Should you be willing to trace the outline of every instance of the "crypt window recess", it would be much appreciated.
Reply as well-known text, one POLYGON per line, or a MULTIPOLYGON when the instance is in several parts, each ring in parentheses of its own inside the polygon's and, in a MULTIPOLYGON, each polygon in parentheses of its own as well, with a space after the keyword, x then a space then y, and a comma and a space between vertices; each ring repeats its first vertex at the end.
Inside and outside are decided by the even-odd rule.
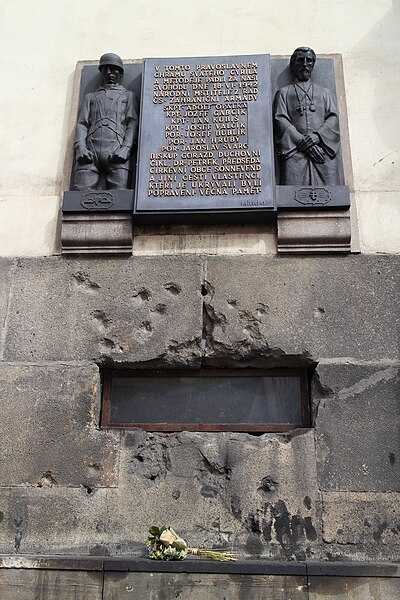
POLYGON ((198 370, 104 370, 103 375, 103 399, 101 423, 103 427, 138 428, 150 431, 230 431, 253 432, 281 432, 310 426, 310 421, 307 371, 302 369, 286 369, 264 370, 258 369, 214 370, 202 369, 198 370))

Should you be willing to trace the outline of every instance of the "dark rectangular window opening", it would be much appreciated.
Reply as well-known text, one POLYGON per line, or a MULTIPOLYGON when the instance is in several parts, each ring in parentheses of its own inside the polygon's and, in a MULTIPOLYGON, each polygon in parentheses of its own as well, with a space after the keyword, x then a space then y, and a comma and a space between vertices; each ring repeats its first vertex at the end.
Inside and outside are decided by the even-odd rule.
POLYGON ((125 428, 139 428, 149 431, 171 432, 176 431, 227 431, 250 432, 281 432, 310 426, 310 419, 307 369, 283 369, 265 370, 257 369, 215 370, 202 369, 196 370, 104 370, 102 417, 101 422, 102 427, 125 428))

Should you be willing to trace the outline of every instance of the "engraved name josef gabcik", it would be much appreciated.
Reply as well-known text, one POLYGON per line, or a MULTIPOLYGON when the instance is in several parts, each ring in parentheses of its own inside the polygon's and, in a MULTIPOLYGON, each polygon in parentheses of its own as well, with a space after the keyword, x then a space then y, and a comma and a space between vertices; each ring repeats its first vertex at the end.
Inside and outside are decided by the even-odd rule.
POLYGON ((332 199, 329 189, 322 187, 304 187, 296 189, 295 194, 295 200, 301 204, 306 205, 324 205, 330 202, 332 199))
POLYGON ((87 210, 109 210, 114 204, 114 197, 112 193, 108 192, 91 192, 83 195, 81 201, 81 205, 87 210))

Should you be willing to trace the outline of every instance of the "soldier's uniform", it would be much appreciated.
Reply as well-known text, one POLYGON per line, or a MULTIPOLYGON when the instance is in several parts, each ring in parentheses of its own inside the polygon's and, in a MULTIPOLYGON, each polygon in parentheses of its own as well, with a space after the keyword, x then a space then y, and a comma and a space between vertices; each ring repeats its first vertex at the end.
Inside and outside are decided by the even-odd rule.
POLYGON ((132 148, 133 143, 137 141, 137 135, 138 121, 133 99, 133 93, 118 85, 99 87, 96 92, 87 94, 78 116, 75 141, 75 147, 85 146, 93 153, 94 159, 93 163, 77 165, 75 172, 74 185, 74 190, 96 189, 100 178, 100 173, 104 173, 108 188, 127 188, 130 172, 130 163, 129 159, 124 163, 111 163, 109 158, 117 148, 124 146, 132 148))
MULTIPOLYGON (((77 122, 74 147, 78 157, 80 147, 89 150, 93 156, 93 162, 77 161, 74 174, 74 190, 115 189, 127 189, 131 170, 129 157, 133 145, 137 143, 138 125, 138 118, 134 101, 134 94, 119 83, 114 83, 100 86, 94 93, 87 94, 80 109, 77 122), (114 152, 122 147, 126 147, 129 152, 128 159, 124 162, 115 162, 110 160, 114 152)), ((101 56, 99 69, 105 65, 115 65, 123 74, 123 67, 121 59, 117 55, 111 54, 101 56)))

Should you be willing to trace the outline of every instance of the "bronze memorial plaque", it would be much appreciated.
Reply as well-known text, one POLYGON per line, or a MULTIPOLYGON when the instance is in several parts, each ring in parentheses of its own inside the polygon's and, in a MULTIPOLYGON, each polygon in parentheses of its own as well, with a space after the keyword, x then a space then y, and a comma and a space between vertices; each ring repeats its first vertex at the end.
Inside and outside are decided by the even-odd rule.
POLYGON ((145 59, 142 86, 138 164, 135 206, 135 223, 180 223, 244 222, 251 220, 268 219, 268 214, 275 213, 274 188, 274 166, 271 101, 270 55, 244 55, 224 57, 145 59))

